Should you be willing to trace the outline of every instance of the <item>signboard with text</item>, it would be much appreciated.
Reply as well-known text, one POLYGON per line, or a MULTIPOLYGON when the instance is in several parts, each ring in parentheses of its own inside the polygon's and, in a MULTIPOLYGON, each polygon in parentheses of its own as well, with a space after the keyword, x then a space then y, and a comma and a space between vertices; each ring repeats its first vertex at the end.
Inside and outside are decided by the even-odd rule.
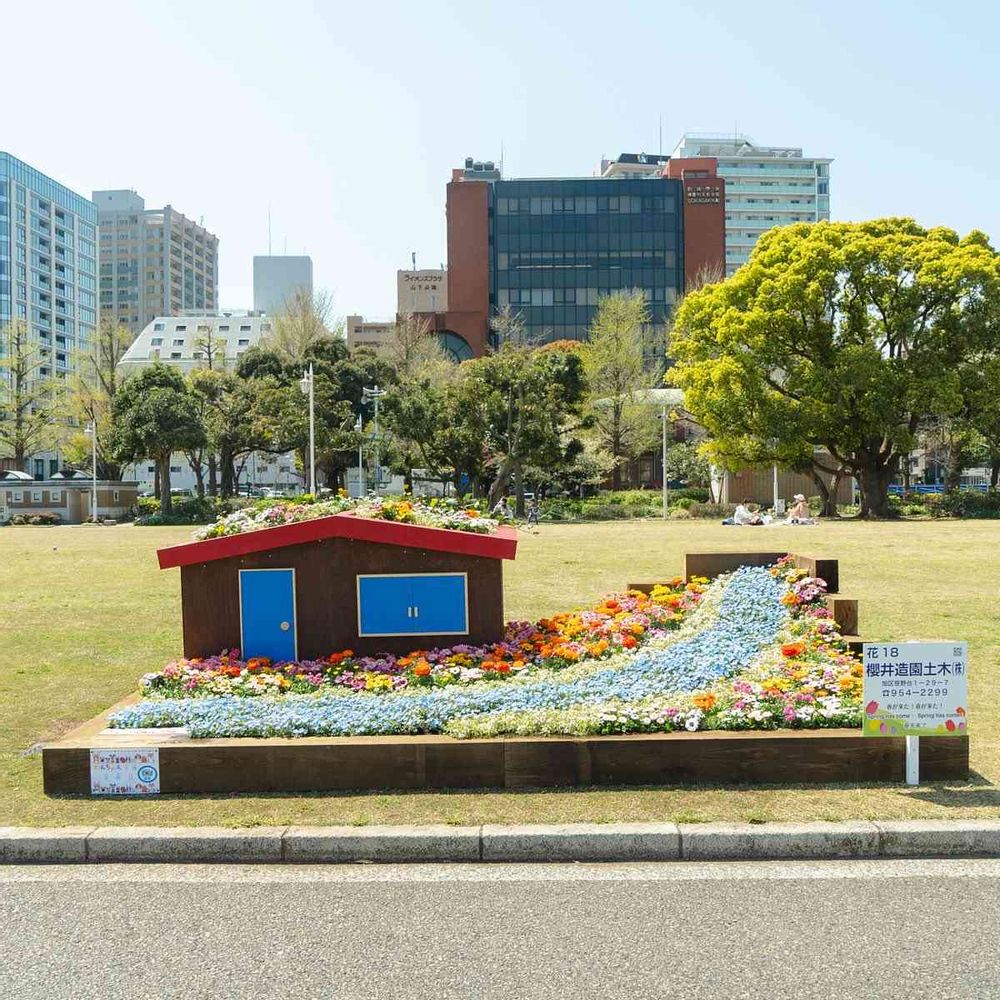
POLYGON ((154 795, 160 793, 160 773, 158 749, 134 749, 117 748, 113 749, 90 749, 90 769, 91 795, 154 795))
POLYGON ((954 736, 967 734, 967 642, 904 642, 900 643, 864 643, 863 734, 867 736, 954 736))

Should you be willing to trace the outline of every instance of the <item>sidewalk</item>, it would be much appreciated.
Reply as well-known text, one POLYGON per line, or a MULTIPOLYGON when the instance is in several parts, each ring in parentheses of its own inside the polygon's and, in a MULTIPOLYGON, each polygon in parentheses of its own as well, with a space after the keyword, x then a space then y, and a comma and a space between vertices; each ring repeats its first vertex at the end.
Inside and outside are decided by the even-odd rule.
POLYGON ((518 862, 637 862, 689 860, 854 859, 1000 856, 1000 820, 841 822, 837 823, 701 824, 648 823, 499 826, 344 827, 168 828, 126 827, 0 828, 0 863, 88 863, 155 862, 181 863, 518 862))

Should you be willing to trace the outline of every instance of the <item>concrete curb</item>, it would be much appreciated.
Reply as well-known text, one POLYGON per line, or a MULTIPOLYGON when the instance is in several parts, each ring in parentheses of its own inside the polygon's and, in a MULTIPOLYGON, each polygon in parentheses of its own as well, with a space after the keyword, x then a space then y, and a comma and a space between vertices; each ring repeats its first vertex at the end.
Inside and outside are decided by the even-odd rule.
POLYGON ((837 823, 709 824, 636 823, 504 826, 339 827, 163 828, 124 827, 0 828, 0 864, 168 862, 172 863, 523 862, 672 861, 870 859, 885 858, 1000 857, 1000 820, 858 822, 837 823))

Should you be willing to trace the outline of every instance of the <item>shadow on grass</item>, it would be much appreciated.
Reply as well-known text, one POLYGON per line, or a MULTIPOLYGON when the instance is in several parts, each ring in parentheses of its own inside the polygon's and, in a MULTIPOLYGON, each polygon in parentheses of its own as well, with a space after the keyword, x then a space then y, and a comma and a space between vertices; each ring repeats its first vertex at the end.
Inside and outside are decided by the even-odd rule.
POLYGON ((919 786, 913 790, 901 789, 902 794, 907 798, 915 799, 948 808, 975 808, 979 807, 1000 808, 1000 789, 992 782, 977 772, 971 772, 968 782, 957 784, 919 786))

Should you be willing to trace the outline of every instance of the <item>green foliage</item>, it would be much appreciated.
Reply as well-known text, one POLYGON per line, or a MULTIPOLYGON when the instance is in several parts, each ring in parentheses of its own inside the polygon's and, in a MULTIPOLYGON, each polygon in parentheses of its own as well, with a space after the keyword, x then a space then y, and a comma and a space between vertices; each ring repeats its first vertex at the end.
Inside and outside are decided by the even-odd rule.
POLYGON ((62 518, 57 512, 36 512, 34 513, 19 513, 11 516, 10 521, 11 525, 54 526, 62 523, 62 518))
POLYGON ((622 464, 646 450, 655 442, 658 431, 658 411, 643 399, 644 392, 652 387, 653 377, 646 367, 644 352, 645 330, 649 323, 649 310, 643 292, 622 290, 600 298, 586 341, 581 350, 587 387, 587 406, 600 446, 613 458, 612 476, 616 487, 620 484, 622 464))
POLYGON ((991 357, 998 349, 997 319, 1000 314, 1000 261, 979 233, 961 239, 949 229, 924 229, 908 219, 884 219, 861 223, 800 224, 772 229, 760 238, 748 263, 730 279, 687 295, 678 312, 670 350, 678 362, 668 376, 685 391, 685 406, 708 431, 716 460, 730 468, 773 461, 804 471, 814 462, 814 447, 820 446, 858 478, 862 491, 862 516, 888 514, 887 489, 901 460, 913 447, 918 424, 930 415, 950 416, 963 409, 963 372, 969 359, 991 357))
POLYGON ((116 461, 128 464, 151 457, 159 467, 161 494, 161 513, 168 515, 171 509, 170 478, 170 456, 173 451, 187 451, 200 446, 205 440, 204 428, 198 416, 196 403, 182 375, 174 369, 157 362, 126 381, 117 391, 112 402, 112 431, 110 437, 110 449, 116 461))
POLYGON ((983 491, 967 489, 960 489, 941 494, 930 494, 925 497, 926 505, 933 517, 989 519, 1000 519, 1000 491, 996 490, 983 491))

